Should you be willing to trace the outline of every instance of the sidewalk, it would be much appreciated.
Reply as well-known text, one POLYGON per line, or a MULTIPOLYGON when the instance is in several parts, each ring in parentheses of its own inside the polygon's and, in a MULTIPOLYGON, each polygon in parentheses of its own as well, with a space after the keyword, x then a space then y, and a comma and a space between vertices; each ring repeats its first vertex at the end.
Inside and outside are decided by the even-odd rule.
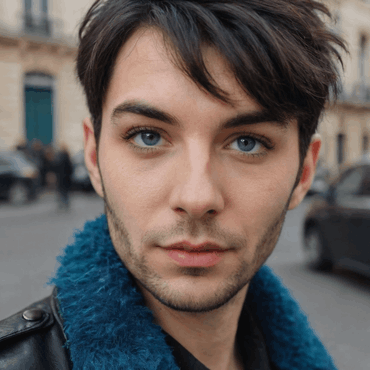
MULTIPOLYGON (((21 206, 14 206, 3 200, 0 200, 0 220, 5 218, 18 217, 33 215, 38 215, 49 212, 58 212, 57 195, 55 191, 47 189, 39 194, 38 199, 36 200, 21 206)), ((62 212, 67 213, 73 211, 81 202, 86 203, 86 200, 91 200, 99 202, 101 199, 95 193, 71 192, 70 197, 70 210, 64 211, 62 212)))

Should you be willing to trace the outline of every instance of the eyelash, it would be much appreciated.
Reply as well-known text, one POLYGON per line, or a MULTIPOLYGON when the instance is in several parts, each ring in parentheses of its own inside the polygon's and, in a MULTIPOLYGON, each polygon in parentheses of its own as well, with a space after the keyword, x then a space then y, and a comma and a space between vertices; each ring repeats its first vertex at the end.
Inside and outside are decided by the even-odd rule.
MULTIPOLYGON (((151 127, 134 127, 129 129, 126 134, 122 135, 122 138, 135 150, 142 153, 153 153, 159 149, 156 147, 141 147, 137 145, 130 142, 130 139, 140 133, 145 132, 152 132, 161 135, 162 130, 151 127)), ((264 153, 248 153, 238 152, 241 156, 256 157, 261 157, 265 155, 269 151, 274 149, 274 146, 269 139, 262 135, 251 133, 246 132, 244 133, 240 133, 228 146, 232 144, 236 139, 243 137, 248 137, 252 138, 262 144, 265 149, 266 149, 264 153)))

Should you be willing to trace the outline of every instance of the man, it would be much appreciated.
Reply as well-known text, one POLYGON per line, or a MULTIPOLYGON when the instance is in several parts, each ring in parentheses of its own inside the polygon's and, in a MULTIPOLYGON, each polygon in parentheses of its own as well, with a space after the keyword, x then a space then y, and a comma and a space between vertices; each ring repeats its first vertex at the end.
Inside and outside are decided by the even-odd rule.
POLYGON ((86 94, 91 117, 84 120, 85 161, 95 190, 105 200, 105 215, 88 223, 59 259, 60 266, 52 282, 56 287, 52 296, 31 306, 2 323, 3 336, 0 353, 0 364, 9 369, 210 369, 214 370, 239 369, 335 369, 332 359, 308 324, 307 319, 280 280, 264 264, 276 245, 286 212, 298 206, 312 183, 321 142, 315 131, 330 90, 336 91, 338 76, 336 59, 341 60, 336 47, 345 48, 342 41, 328 31, 321 18, 327 11, 323 5, 309 0, 159 1, 139 0, 95 1, 81 25, 77 72, 86 94))
POLYGON ((57 200, 59 209, 69 209, 70 203, 69 199, 69 195, 71 184, 71 178, 73 171, 73 165, 71 161, 69 152, 68 147, 64 142, 61 146, 60 151, 58 152, 54 161, 54 166, 53 166, 56 177, 57 193, 58 198, 57 200))

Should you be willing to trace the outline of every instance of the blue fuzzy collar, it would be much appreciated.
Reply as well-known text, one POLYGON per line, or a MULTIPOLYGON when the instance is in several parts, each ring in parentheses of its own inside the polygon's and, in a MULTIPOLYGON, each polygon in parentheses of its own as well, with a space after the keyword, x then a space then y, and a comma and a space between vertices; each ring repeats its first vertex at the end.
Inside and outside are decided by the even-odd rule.
MULTIPOLYGON (((142 295, 136 287, 131 275, 122 263, 114 249, 109 234, 106 218, 104 214, 95 220, 86 223, 83 230, 76 233, 74 243, 66 247, 63 255, 57 258, 61 265, 58 269, 55 277, 49 283, 57 285, 62 317, 64 321, 64 328, 75 370, 110 370, 114 369, 137 370, 173 370, 178 368, 159 326, 152 323, 153 317, 152 313, 144 304, 142 295)), ((309 325, 306 317, 288 291, 269 267, 263 266, 251 282, 246 301, 260 322, 271 359, 279 370, 335 370, 332 360, 309 325)))

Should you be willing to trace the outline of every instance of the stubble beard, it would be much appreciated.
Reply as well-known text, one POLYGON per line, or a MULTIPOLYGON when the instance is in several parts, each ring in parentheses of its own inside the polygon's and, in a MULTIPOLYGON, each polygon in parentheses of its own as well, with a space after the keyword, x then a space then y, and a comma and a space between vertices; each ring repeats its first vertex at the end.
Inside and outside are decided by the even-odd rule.
MULTIPOLYGON (((186 297, 181 291, 177 291, 164 279, 155 271, 151 268, 145 255, 140 255, 136 253, 128 231, 123 222, 119 217, 110 202, 103 186, 105 209, 110 234, 114 248, 127 269, 129 270, 137 284, 139 289, 144 289, 165 306, 177 311, 197 313, 207 312, 218 309, 231 301, 237 294, 242 289, 248 284, 259 269, 265 262, 272 252, 279 238, 293 191, 291 193, 288 201, 282 211, 267 228, 257 245, 256 253, 251 264, 243 260, 233 274, 227 277, 219 286, 215 292, 207 297, 202 296, 202 300, 191 297, 186 297)), ((200 267, 179 267, 179 270, 184 276, 199 277, 207 275, 208 269, 200 267)))

